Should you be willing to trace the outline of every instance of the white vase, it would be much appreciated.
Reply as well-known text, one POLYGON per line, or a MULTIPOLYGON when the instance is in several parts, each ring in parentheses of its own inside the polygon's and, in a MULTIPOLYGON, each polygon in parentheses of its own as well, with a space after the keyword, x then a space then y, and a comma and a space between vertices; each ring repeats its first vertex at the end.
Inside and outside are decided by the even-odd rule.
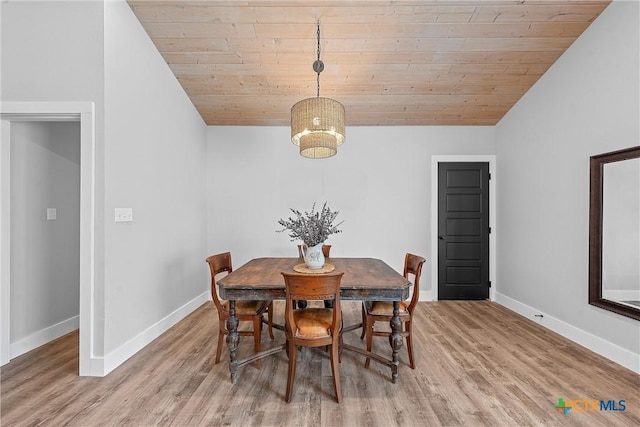
POLYGON ((303 249, 304 260, 306 265, 309 269, 318 269, 323 267, 325 262, 325 258, 322 251, 323 243, 320 243, 314 246, 308 247, 307 246, 306 250, 303 249))

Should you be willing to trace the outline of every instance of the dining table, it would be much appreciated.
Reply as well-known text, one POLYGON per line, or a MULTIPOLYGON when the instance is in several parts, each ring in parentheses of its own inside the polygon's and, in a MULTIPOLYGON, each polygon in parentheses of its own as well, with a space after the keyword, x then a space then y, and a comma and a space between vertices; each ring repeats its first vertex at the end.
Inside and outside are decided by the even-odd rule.
MULTIPOLYGON (((335 258, 327 257, 324 265, 335 271, 344 273, 341 281, 340 292, 340 300, 383 301, 391 301, 393 305, 393 315, 390 321, 391 332, 389 338, 391 357, 377 354, 355 346, 343 343, 341 348, 361 354, 390 367, 392 383, 397 382, 399 363, 398 353, 403 342, 399 303, 408 298, 411 284, 404 276, 396 271, 383 261, 375 258, 335 258)), ((236 312, 236 300, 285 300, 285 286, 282 272, 300 271, 303 262, 302 258, 265 257, 253 259, 217 281, 220 296, 229 301, 229 316, 226 323, 228 334, 226 339, 230 356, 229 368, 232 384, 236 381, 238 368, 257 360, 284 350, 285 344, 259 352, 242 360, 238 360, 237 355, 239 340, 238 327, 239 323, 236 312)), ((343 332, 358 329, 362 324, 343 327, 343 332)), ((323 271, 330 270, 325 267, 323 271)))

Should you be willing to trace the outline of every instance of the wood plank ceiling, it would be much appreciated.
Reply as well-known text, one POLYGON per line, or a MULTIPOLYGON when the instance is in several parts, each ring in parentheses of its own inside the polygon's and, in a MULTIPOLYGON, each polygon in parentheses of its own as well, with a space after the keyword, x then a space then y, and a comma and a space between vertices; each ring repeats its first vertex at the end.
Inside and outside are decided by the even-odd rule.
POLYGON ((506 0, 418 1, 390 0, 351 1, 345 0, 307 1, 301 0, 175 1, 128 0, 129 5, 208 125, 290 125, 290 106, 302 99, 316 96, 317 82, 312 65, 317 56, 316 21, 321 23, 321 57, 326 67, 320 78, 320 96, 334 98, 345 105, 347 126, 370 125, 495 125, 609 4, 611 0, 506 0))

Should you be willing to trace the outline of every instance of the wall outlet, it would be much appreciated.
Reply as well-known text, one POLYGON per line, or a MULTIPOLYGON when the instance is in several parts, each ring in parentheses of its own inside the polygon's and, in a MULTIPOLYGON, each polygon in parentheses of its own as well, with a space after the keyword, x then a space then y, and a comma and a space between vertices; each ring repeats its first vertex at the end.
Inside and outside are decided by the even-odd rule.
POLYGON ((115 222, 131 222, 133 221, 133 217, 132 208, 115 208, 115 222))
POLYGON ((46 210, 47 216, 47 220, 56 220, 57 218, 57 209, 55 208, 47 208, 46 210))

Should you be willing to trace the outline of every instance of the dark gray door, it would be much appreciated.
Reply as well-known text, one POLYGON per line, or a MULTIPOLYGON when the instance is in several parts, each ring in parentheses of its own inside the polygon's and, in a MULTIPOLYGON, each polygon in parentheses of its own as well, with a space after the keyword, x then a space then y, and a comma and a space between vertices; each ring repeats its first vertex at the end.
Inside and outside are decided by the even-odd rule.
POLYGON ((449 162, 438 164, 438 298, 442 300, 447 299, 487 299, 489 295, 489 166, 486 162, 449 162))

